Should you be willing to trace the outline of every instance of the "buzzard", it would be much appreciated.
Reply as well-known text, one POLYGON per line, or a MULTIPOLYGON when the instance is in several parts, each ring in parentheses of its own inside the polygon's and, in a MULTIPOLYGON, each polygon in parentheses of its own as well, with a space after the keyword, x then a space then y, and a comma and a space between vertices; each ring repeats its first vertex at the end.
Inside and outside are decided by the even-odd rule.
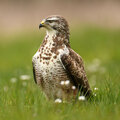
POLYGON ((33 67, 34 80, 36 84, 38 84, 47 97, 48 99, 52 99, 56 101, 71 101, 75 100, 78 96, 79 95, 83 95, 87 97, 90 97, 92 92, 91 91, 86 74, 85 69, 84 71, 84 66, 82 58, 70 47, 69 38, 69 27, 67 22, 64 18, 60 16, 54 15, 55 16, 50 16, 45 19, 40 23, 39 28, 46 28, 46 35, 40 47, 36 53, 33 57, 32 61, 33 67))

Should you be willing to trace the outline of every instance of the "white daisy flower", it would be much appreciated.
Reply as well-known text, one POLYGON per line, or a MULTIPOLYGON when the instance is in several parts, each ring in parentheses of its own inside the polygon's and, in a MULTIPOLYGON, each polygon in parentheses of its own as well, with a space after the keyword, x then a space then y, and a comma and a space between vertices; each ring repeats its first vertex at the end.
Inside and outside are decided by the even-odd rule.
POLYGON ((67 80, 65 81, 65 85, 67 85, 71 82, 68 80, 67 80))
POLYGON ((74 86, 72 86, 72 89, 75 90, 77 88, 74 86))
POLYGON ((98 90, 99 89, 95 87, 94 90, 98 90))
POLYGON ((21 75, 20 78, 22 80, 29 80, 30 78, 30 76, 28 75, 21 75))
POLYGON ((60 84, 63 85, 65 84, 65 81, 61 81, 60 84))
POLYGON ((61 99, 57 99, 56 98, 55 103, 61 103, 63 101, 61 99))
POLYGON ((83 101, 85 101, 85 96, 80 96, 79 95, 78 100, 83 101))

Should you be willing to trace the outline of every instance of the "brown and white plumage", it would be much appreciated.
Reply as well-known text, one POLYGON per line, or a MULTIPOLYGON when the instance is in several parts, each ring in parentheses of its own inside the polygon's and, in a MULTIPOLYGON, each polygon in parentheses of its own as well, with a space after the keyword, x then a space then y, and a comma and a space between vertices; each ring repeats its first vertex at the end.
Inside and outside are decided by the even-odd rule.
POLYGON ((70 101, 76 98, 79 92, 83 95, 87 96, 88 98, 91 94, 91 90, 86 76, 82 59, 76 52, 71 49, 69 42, 69 29, 67 21, 62 17, 60 16, 50 16, 42 21, 39 27, 40 28, 42 27, 46 28, 47 32, 42 44, 34 56, 32 61, 33 65, 34 80, 41 88, 46 95, 48 99, 52 99, 56 100, 57 99, 70 101))

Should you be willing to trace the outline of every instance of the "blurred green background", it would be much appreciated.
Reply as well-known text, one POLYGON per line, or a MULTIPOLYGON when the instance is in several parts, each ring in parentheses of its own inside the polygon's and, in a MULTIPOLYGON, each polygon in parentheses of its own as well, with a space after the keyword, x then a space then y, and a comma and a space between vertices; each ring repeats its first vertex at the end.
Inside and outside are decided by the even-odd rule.
POLYGON ((30 120, 34 119, 38 120, 43 119, 48 119, 55 120, 59 119, 64 120, 68 119, 70 120, 81 119, 85 120, 86 119, 110 120, 114 119, 116 120, 120 118, 120 82, 119 84, 120 76, 120 13, 120 2, 117 0, 83 0, 65 0, 28 0, 8 0, 4 1, 0 0, 0 120, 15 119, 30 120), (78 102, 75 104, 71 103, 67 104, 55 104, 51 101, 47 101, 45 97, 33 80, 32 69, 32 57, 35 53, 39 47, 45 35, 45 30, 43 29, 39 30, 38 27, 41 20, 50 15, 55 15, 53 14, 61 15, 65 17, 68 21, 70 28, 70 40, 71 46, 75 51, 81 55, 84 60, 86 70, 90 85, 96 97, 92 101, 78 102), (99 90, 95 90, 96 87, 99 90))

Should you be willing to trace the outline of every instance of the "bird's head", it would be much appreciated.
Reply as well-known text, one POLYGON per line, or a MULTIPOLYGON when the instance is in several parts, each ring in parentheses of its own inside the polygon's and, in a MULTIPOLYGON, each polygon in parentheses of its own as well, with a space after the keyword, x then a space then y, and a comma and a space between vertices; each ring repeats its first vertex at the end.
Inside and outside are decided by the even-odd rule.
POLYGON ((39 26, 39 28, 42 28, 43 27, 47 29, 47 31, 54 31, 63 35, 65 34, 69 35, 69 29, 67 21, 62 17, 61 16, 53 15, 54 16, 50 16, 45 19, 43 19, 39 26))

